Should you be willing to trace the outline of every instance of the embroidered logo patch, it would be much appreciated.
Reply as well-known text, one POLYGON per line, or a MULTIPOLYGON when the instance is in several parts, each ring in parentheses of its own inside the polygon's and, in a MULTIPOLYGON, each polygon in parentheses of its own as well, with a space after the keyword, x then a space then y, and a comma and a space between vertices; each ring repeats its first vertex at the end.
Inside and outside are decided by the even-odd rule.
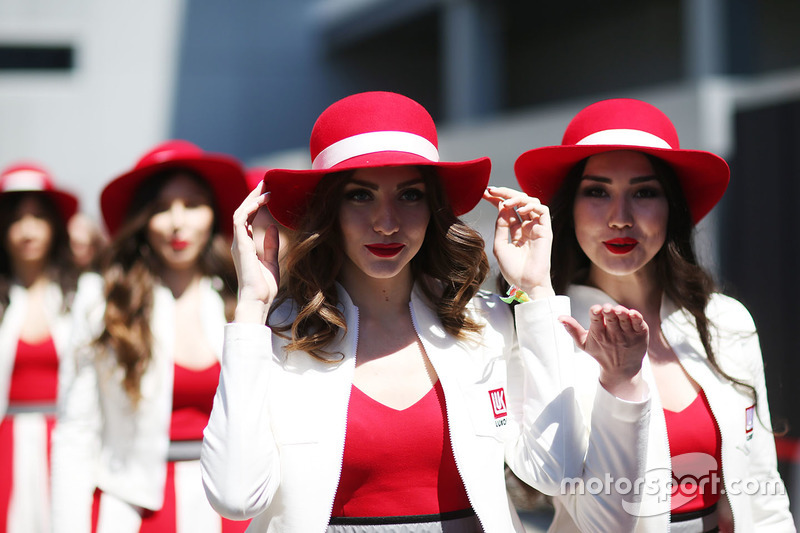
POLYGON ((507 416, 507 410, 506 406, 505 393, 503 387, 498 389, 490 390, 489 393, 491 399, 491 403, 495 419, 503 418, 507 416))
POLYGON ((745 426, 746 434, 746 439, 749 440, 753 437, 754 420, 755 412, 755 405, 748 407, 745 411, 745 420, 746 428, 745 426))

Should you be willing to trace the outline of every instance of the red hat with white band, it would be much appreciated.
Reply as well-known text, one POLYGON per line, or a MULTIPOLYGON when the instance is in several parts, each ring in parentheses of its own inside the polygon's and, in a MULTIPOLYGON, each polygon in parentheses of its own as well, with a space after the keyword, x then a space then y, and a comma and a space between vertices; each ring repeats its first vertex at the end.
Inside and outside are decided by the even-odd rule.
POLYGON ((169 170, 186 170, 195 172, 207 182, 213 193, 220 231, 226 235, 232 234, 232 214, 247 194, 247 185, 243 168, 236 159, 225 154, 206 152, 191 142, 179 139, 172 139, 160 143, 143 155, 132 169, 117 177, 107 184, 101 192, 100 199, 101 210, 107 229, 112 236, 118 231, 124 222, 134 196, 140 185, 155 174, 169 170))
POLYGON ((701 220, 723 196, 730 178, 729 168, 724 159, 710 152, 681 149, 675 127, 664 113, 651 104, 636 99, 611 99, 598 102, 585 108, 576 115, 566 129, 561 145, 532 149, 520 155, 515 164, 515 174, 522 189, 529 195, 538 197, 545 204, 550 202, 571 169, 582 160, 596 154, 616 150, 632 150, 649 154, 661 159, 672 167, 679 181, 694 222, 701 220))
POLYGON ((295 228, 305 212, 310 197, 322 177, 333 172, 366 168, 417 165, 435 168, 454 213, 460 215, 470 211, 479 202, 488 183, 491 167, 489 157, 465 162, 441 162, 439 158, 437 133, 434 122, 425 108, 410 98, 392 92, 366 92, 349 96, 332 104, 318 118, 312 130, 310 141, 311 170, 272 169, 267 172, 264 178, 271 194, 268 206, 275 219, 287 227, 295 228))
POLYGON ((44 167, 32 162, 25 161, 15 163, 7 167, 0 172, 0 194, 23 193, 41 193, 51 198, 59 210, 60 215, 65 224, 77 212, 79 204, 78 198, 71 193, 64 190, 56 189, 51 175, 44 167))

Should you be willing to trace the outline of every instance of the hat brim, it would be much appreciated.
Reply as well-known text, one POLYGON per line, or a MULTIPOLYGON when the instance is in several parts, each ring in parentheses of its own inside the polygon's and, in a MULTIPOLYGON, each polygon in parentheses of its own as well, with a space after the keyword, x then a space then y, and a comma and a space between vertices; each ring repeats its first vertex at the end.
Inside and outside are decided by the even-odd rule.
POLYGON ((67 222, 77 213, 79 206, 79 201, 77 197, 65 191, 57 190, 50 191, 43 191, 52 197, 57 205, 63 220, 67 222))
POLYGON ((7 191, 0 194, 6 195, 23 194, 29 194, 31 193, 44 195, 50 198, 55 204, 59 212, 61 218, 65 224, 77 213, 79 205, 79 201, 76 196, 63 190, 53 189, 46 190, 34 189, 26 190, 22 188, 17 190, 7 191))
POLYGON ((233 227, 233 213, 247 195, 247 187, 244 176, 244 171, 235 159, 219 155, 208 155, 198 158, 178 158, 136 169, 121 175, 109 183, 102 191, 100 200, 102 216, 109 234, 113 236, 120 228, 125 221, 136 189, 151 176, 163 171, 173 169, 187 169, 200 175, 210 186, 214 196, 217 224, 221 233, 228 236, 232 235, 233 227))
POLYGON ((560 145, 532 149, 520 155, 514 165, 515 175, 520 186, 527 194, 539 198, 542 203, 549 204, 572 168, 583 159, 601 153, 613 151, 637 151, 657 157, 669 164, 675 172, 687 202, 692 219, 695 224, 708 214, 722 197, 728 185, 730 177, 730 170, 724 159, 710 152, 695 150, 667 149, 625 145, 560 145))
POLYGON ((264 179, 271 194, 268 205, 270 212, 277 221, 288 228, 296 229, 306 210, 309 201, 318 183, 325 175, 341 171, 385 167, 412 166, 422 166, 434 168, 442 183, 446 195, 455 215, 460 216, 472 210, 481 199, 488 184, 491 171, 491 160, 487 157, 465 162, 434 162, 414 154, 402 152, 378 152, 351 158, 329 169, 307 170, 272 169, 266 172, 264 179))

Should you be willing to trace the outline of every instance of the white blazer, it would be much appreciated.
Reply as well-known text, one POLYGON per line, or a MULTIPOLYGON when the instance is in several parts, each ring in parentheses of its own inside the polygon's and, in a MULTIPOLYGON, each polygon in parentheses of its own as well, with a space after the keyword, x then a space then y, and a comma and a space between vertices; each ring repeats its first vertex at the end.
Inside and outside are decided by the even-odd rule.
MULTIPOLYGON (((349 397, 353 380, 358 337, 358 311, 345 291, 339 286, 340 305, 348 325, 330 348, 342 354, 341 362, 324 363, 303 352, 284 353, 285 340, 259 324, 231 324, 227 325, 221 376, 212 414, 205 432, 201 460, 205 488, 211 504, 221 515, 236 519, 252 518, 250 532, 324 532, 328 524, 341 472, 349 397)), ((556 493, 565 476, 582 476, 587 443, 570 382, 573 342, 556 317, 569 312, 568 298, 558 297, 522 304, 516 308, 516 324, 520 331, 518 347, 510 308, 493 296, 482 294, 473 299, 472 316, 486 324, 478 342, 459 342, 446 333, 432 308, 417 286, 411 295, 410 310, 415 330, 443 386, 454 458, 473 508, 487 533, 524 532, 506 493, 503 466, 506 458, 519 476, 546 493, 556 493)), ((597 417, 601 421, 590 462, 593 468, 618 467, 622 475, 636 474, 641 464, 626 451, 645 445, 649 402, 626 403, 607 394, 599 395, 597 417)), ((582 503, 582 511, 617 522, 621 530, 631 526, 633 518, 622 510, 615 494, 582 503)), ((290 304, 278 312, 285 322, 292 319, 290 304)))
MULTIPOLYGON (((28 302, 28 291, 20 285, 15 283, 10 286, 9 295, 10 302, 0 321, 0 419, 4 418, 8 405, 8 398, 11 378, 20 334, 26 314, 28 302)), ((62 312, 63 298, 60 286, 54 282, 50 282, 45 291, 45 314, 43 318, 47 323, 61 363, 69 345, 71 314, 62 312)))
MULTIPOLYGON (((715 293, 706 310, 711 323, 712 344, 719 366, 729 374, 755 387, 758 398, 758 413, 750 432, 746 422, 745 410, 753 404, 750 394, 738 390, 730 382, 713 371, 709 364, 692 316, 665 299, 661 308, 662 332, 684 369, 703 388, 722 437, 722 474, 727 498, 721 500, 721 520, 725 520, 726 511, 732 512, 734 532, 791 532, 795 530, 784 486, 778 474, 774 438, 770 430, 770 419, 761 353, 757 333, 751 316, 737 300, 715 293)), ((647 459, 644 497, 640 507, 628 507, 643 516, 634 532, 661 533, 669 530, 671 501, 670 492, 666 487, 671 477, 671 463, 665 418, 649 360, 645 357, 642 375, 649 385, 653 401, 647 459)), ((614 303, 610 297, 596 288, 576 285, 568 290, 575 318, 588 327, 588 309, 595 304, 614 303)), ((584 393, 578 397, 585 412, 590 413, 592 408, 591 383, 598 378, 599 366, 590 356, 579 355, 576 390, 584 393)), ((573 517, 575 508, 581 497, 565 496, 555 498, 556 514, 551 531, 576 532, 580 530, 573 517)))
MULTIPOLYGON (((91 344, 102 332, 105 307, 103 279, 95 274, 86 274, 81 277, 74 307, 75 317, 70 364, 65 365, 60 377, 62 393, 59 399, 57 426, 54 430, 52 460, 53 521, 56 531, 90 531, 92 495, 96 487, 133 505, 154 510, 160 509, 163 503, 172 404, 175 304, 171 291, 162 286, 155 286, 152 314, 150 324, 153 337, 152 360, 141 381, 141 399, 134 409, 122 385, 123 372, 112 357, 101 356, 91 344)), ((202 281, 203 300, 202 323, 198 324, 198 333, 205 335, 218 359, 221 353, 225 320, 223 301, 208 278, 202 281)))

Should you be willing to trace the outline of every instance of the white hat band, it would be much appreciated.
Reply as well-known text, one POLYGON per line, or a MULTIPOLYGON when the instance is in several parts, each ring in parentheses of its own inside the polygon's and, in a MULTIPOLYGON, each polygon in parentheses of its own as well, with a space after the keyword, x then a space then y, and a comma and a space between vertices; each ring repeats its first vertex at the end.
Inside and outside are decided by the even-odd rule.
POLYGON ((625 145, 669 149, 673 148, 666 141, 659 137, 650 133, 639 130, 625 129, 611 129, 595 132, 585 137, 576 143, 576 145, 625 145))
POLYGON ((40 171, 24 169, 9 173, 5 177, 3 185, 3 192, 26 191, 40 191, 45 189, 45 177, 40 171))
POLYGON ((312 170, 328 169, 350 158, 367 154, 386 151, 405 152, 417 155, 433 162, 439 162, 439 154, 437 149, 428 139, 412 133, 399 131, 378 131, 359 134, 345 138, 332 144, 320 152, 314 159, 312 163, 312 170))

